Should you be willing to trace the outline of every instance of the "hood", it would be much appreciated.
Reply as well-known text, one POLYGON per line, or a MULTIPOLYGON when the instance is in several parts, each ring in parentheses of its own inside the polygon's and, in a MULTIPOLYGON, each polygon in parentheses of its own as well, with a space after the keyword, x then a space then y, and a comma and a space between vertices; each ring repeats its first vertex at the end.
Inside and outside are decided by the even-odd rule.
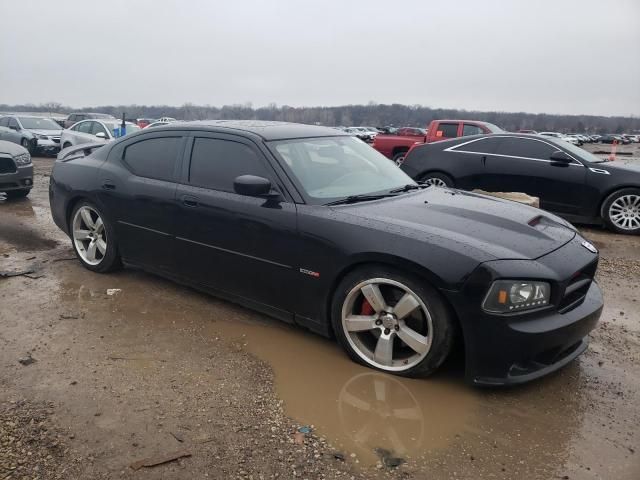
POLYGON ((8 141, 4 141, 0 140, 0 154, 14 156, 26 153, 29 153, 25 148, 20 145, 8 141))
MULTIPOLYGON (((617 160, 615 161, 599 163, 595 164, 594 168, 600 168, 605 169, 612 168, 616 170, 620 170, 640 173, 640 161, 636 160, 617 160)), ((640 177, 637 179, 640 180, 640 177)))
POLYGON ((62 132, 62 128, 59 129, 61 130, 54 130, 34 129, 29 129, 29 131, 35 134, 41 135, 52 136, 60 136, 62 132))
POLYGON ((390 224, 407 236, 428 241, 436 241, 459 251, 475 251, 477 256, 486 261, 496 259, 536 259, 557 249, 573 239, 577 233, 569 223, 543 210, 496 198, 452 189, 431 187, 420 192, 403 194, 396 197, 344 206, 343 212, 359 217, 369 222, 376 220, 382 222, 387 230, 390 224))

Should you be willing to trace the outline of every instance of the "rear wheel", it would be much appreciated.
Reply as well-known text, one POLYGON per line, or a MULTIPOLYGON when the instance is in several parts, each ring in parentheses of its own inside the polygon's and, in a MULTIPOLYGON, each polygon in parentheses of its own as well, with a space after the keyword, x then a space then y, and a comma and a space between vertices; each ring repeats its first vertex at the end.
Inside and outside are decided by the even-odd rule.
POLYGON ((96 206, 88 202, 80 202, 74 209, 71 216, 71 236, 74 249, 83 266, 90 270, 98 272, 106 272, 114 270, 121 266, 121 261, 117 249, 115 234, 112 226, 96 206))
POLYGON ((423 281, 389 267, 372 265, 352 272, 343 279, 335 293, 332 304, 332 325, 338 341, 354 361, 376 369, 404 376, 427 376, 434 372, 445 360, 452 348, 454 337, 454 327, 453 318, 437 292, 423 281))
POLYGON ((397 152, 393 157, 393 161, 396 165, 400 166, 403 163, 407 153, 407 151, 397 152))
POLYGON ((454 187, 454 182, 452 178, 445 174, 437 172, 428 173, 421 177, 420 181, 425 184, 442 187, 454 187))
POLYGON ((608 228, 618 233, 631 234, 640 234, 640 189, 632 188, 626 188, 613 193, 604 202, 602 208, 602 217, 608 228))

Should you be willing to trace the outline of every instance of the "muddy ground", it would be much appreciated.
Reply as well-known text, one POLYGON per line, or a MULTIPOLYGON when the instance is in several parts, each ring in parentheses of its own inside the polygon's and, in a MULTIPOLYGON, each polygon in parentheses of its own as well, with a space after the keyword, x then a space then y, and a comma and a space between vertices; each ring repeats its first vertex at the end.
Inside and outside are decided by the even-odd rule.
POLYGON ((28 275, 0 279, 0 479, 36 478, 91 479, 291 478, 514 479, 640 479, 640 238, 615 235, 594 227, 583 231, 601 250, 602 260, 599 278, 607 306, 587 353, 558 373, 521 388, 480 390, 463 385, 461 363, 452 360, 441 373, 428 380, 399 379, 352 364, 332 341, 133 269, 103 276, 84 270, 74 258, 68 239, 54 227, 48 211, 47 184, 53 160, 35 158, 36 187, 27 200, 0 203, 0 270, 34 270, 28 275), (189 455, 162 465, 134 470, 129 466, 140 459, 175 453, 189 455))

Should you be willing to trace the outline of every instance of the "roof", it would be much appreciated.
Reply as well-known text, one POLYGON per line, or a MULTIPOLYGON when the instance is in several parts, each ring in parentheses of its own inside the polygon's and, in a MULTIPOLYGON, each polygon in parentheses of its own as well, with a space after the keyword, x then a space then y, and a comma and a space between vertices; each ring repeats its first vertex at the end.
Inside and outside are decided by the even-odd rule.
POLYGON ((258 136, 267 141, 276 140, 315 137, 342 136, 348 136, 348 135, 334 128, 329 127, 283 122, 252 120, 205 120, 201 121, 181 122, 173 122, 161 128, 166 129, 184 129, 186 124, 191 128, 196 128, 204 130, 214 129, 218 131, 225 130, 233 130, 251 133, 258 136))

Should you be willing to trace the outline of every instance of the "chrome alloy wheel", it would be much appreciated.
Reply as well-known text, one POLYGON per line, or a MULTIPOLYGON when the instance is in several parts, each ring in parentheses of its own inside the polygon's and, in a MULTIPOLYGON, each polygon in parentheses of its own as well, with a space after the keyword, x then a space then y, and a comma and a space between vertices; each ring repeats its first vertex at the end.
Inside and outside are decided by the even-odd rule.
POLYGON ((88 264, 94 266, 99 264, 103 259, 107 250, 107 239, 103 221, 97 211, 88 206, 83 206, 77 210, 74 216, 72 224, 72 231, 73 241, 77 251, 82 260, 88 264))
POLYGON ((640 195, 632 194, 624 195, 616 199, 609 208, 609 217, 612 223, 617 227, 624 230, 635 230, 640 228, 640 195))
POLYGON ((432 177, 423 181, 422 183, 428 185, 442 187, 447 187, 447 184, 441 179, 436 177, 432 177))
POLYGON ((428 309, 419 296, 400 282, 383 278, 374 278, 362 282, 355 286, 347 295, 342 307, 342 327, 348 342, 354 350, 366 363, 382 370, 399 372, 407 370, 421 362, 429 353, 432 343, 432 319, 428 309))

